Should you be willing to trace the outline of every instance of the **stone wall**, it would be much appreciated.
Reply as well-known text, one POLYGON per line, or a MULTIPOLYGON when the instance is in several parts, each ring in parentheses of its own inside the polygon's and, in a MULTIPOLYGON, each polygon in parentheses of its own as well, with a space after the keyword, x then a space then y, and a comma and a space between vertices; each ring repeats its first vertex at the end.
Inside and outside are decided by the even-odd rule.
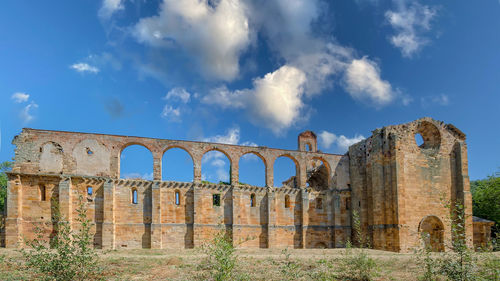
MULTIPOLYGON (((196 247, 209 240, 215 232, 222 230, 230 234, 238 247, 253 248, 293 247, 298 248, 323 248, 344 247, 347 240, 353 238, 351 226, 353 210, 359 215, 363 229, 374 248, 395 251, 408 251, 419 244, 419 234, 432 228, 433 236, 448 242, 451 237, 449 217, 450 208, 442 201, 463 202, 469 215, 471 210, 465 135, 453 126, 428 118, 424 118, 405 124, 385 127, 374 131, 371 137, 351 146, 345 156, 318 152, 316 135, 308 130, 298 136, 298 150, 288 150, 259 147, 110 135, 25 129, 12 141, 16 146, 14 167, 9 176, 5 243, 8 248, 22 246, 22 238, 33 238, 33 224, 45 225, 47 238, 54 234, 51 222, 53 201, 58 203, 63 218, 75 227, 76 209, 81 199, 93 224, 94 245, 99 248, 189 248, 196 247), (152 153, 153 181, 120 179, 120 155, 124 148, 135 144, 144 146, 152 153), (193 159, 193 182, 186 183, 162 181, 162 156, 170 148, 183 148, 193 159), (231 165, 231 184, 207 184, 201 182, 201 160, 204 154, 212 150, 220 151, 227 156, 231 165), (248 152, 254 154, 264 161, 266 180, 265 188, 239 184, 239 159, 248 152), (287 186, 274 187, 273 167, 276 159, 283 156, 292 159, 296 167, 296 176, 287 181, 287 186), (424 140, 419 147, 415 141, 415 134, 421 134, 424 140), (133 199, 136 192, 137 202, 133 199)), ((472 220, 466 219, 467 236, 472 244, 472 220)))

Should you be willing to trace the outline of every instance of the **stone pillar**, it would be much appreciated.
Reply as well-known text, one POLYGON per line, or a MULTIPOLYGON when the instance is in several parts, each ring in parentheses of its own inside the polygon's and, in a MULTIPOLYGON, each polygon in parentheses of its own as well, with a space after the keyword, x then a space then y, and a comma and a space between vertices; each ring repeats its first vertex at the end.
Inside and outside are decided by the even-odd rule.
POLYGON ((67 222, 72 230, 72 222, 73 220, 72 215, 73 211, 72 200, 73 202, 71 178, 66 177, 61 179, 59 183, 59 209, 62 221, 67 222))
POLYGON ((334 209, 333 214, 334 235, 334 243, 336 248, 343 247, 345 241, 344 240, 344 230, 342 225, 341 224, 341 199, 340 194, 337 190, 333 192, 332 200, 334 209))
POLYGON ((307 246, 307 230, 309 222, 309 195, 306 189, 301 189, 301 198, 302 200, 301 205, 302 217, 301 215, 302 222, 301 220, 302 230, 301 236, 302 240, 302 248, 306 248, 307 246))
POLYGON ((235 246, 239 244, 241 237, 241 231, 240 227, 241 223, 240 216, 241 196, 241 192, 239 187, 233 185, 231 190, 232 196, 232 237, 233 245, 235 246))
POLYGON ((266 186, 269 187, 273 187, 274 185, 274 163, 271 163, 267 162, 266 165, 266 186))
POLYGON ((5 242, 6 248, 16 248, 20 245, 22 245, 22 225, 23 221, 22 216, 22 187, 19 175, 14 178, 14 177, 9 176, 9 180, 7 184, 7 213, 5 231, 5 242))
POLYGON ((232 161, 235 159, 231 159, 231 167, 230 171, 231 179, 230 177, 231 185, 234 186, 235 186, 239 184, 239 165, 238 161, 232 161))
POLYGON ((335 208, 333 196, 333 191, 331 190, 327 190, 326 193, 326 203, 327 219, 327 223, 329 235, 330 236, 328 248, 334 248, 335 246, 335 227, 334 216, 335 208))
POLYGON ((274 188, 272 187, 268 187, 267 190, 267 214, 268 212, 267 221, 267 246, 268 248, 272 248, 276 247, 277 243, 276 230, 276 208, 275 204, 276 204, 274 188))
POLYGON ((202 158, 200 157, 193 157, 193 166, 194 170, 193 181, 195 184, 201 183, 201 173, 202 175, 201 168, 201 162, 202 158))
POLYGON ((202 241, 201 242, 202 232, 201 234, 202 229, 199 229, 199 224, 201 223, 202 209, 201 210, 202 204, 201 200, 202 198, 200 189, 201 188, 196 185, 193 185, 193 246, 196 247, 201 245, 202 241))
POLYGON ((301 165, 300 162, 295 165, 297 165, 296 169, 296 173, 297 183, 300 188, 305 188, 307 184, 307 174, 306 170, 307 162, 305 161, 301 161, 302 163, 301 165))
POLYGON ((115 212, 116 208, 115 203, 115 183, 111 180, 107 180, 103 185, 103 216, 102 239, 102 249, 115 249, 115 212))
POLYGON ((161 206, 161 194, 160 183, 159 181, 155 181, 152 186, 151 203, 152 212, 151 217, 152 217, 151 228, 151 249, 162 249, 162 234, 161 215, 162 211, 161 206))
POLYGON ((162 180, 162 153, 160 152, 154 152, 153 155, 153 179, 158 181, 162 180))

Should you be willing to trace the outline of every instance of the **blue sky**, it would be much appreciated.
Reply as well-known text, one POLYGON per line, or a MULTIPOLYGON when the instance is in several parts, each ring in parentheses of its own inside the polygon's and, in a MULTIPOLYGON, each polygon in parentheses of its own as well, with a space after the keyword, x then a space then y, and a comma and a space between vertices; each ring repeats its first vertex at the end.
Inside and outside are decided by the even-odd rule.
MULTIPOLYGON (((322 152, 344 153, 347 146, 371 134, 373 129, 386 125, 402 123, 426 116, 454 124, 468 135, 469 169, 471 179, 484 178, 500 168, 500 2, 496 0, 466 1, 438 1, 370 0, 345 1, 293 0, 220 0, 214 1, 180 0, 29 1, 6 0, 0 10, 0 122, 1 133, 0 160, 9 160, 15 155, 10 141, 23 127, 129 135, 174 139, 200 140, 296 149, 296 136, 303 130, 314 130, 318 135, 322 152)), ((140 147, 131 147, 122 154, 122 176, 151 177, 151 155, 140 147)), ((164 158, 164 179, 192 180, 192 163, 184 152, 172 150, 164 158)), ((204 178, 211 181, 226 180, 230 164, 220 155, 206 155, 202 168, 204 178)), ((254 157, 247 157, 242 164, 241 181, 258 185, 264 184, 263 164, 254 157)), ((281 158, 276 165, 276 186, 294 173, 293 162, 281 158)))

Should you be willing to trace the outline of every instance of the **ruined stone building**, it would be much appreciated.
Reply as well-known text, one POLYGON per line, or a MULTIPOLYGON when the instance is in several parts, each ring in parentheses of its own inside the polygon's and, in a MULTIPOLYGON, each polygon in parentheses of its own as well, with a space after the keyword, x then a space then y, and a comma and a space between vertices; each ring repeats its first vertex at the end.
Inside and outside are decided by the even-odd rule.
MULTIPOLYGON (((343 247, 352 234, 352 216, 355 210, 359 215, 362 228, 375 249, 406 252, 419 244, 419 233, 425 232, 430 234, 428 241, 435 250, 443 250, 445 242, 451 240, 450 212, 441 199, 464 202, 467 214, 471 212, 471 195, 469 189, 467 150, 464 133, 452 125, 428 118, 424 118, 405 124, 393 125, 374 130, 372 136, 351 146, 345 155, 323 153, 318 150, 316 135, 308 130, 298 135, 298 150, 291 150, 201 142, 70 132, 24 129, 12 142, 16 146, 14 168, 9 174, 5 245, 10 248, 22 246, 24 238, 33 238, 33 224, 45 222, 47 237, 54 231, 51 226, 51 205, 57 202, 64 220, 70 221, 75 229, 76 207, 82 197, 93 225, 94 247, 105 249, 126 248, 151 248, 156 249, 193 248, 208 240, 214 232, 225 229, 239 247, 270 248, 326 248, 343 247), (129 145, 142 145, 152 152, 154 180, 120 179, 120 154, 129 145), (162 181, 162 155, 171 148, 180 148, 188 152, 193 161, 194 182, 162 181), (215 149, 228 156, 231 166, 231 184, 213 184, 201 182, 201 162, 204 154, 215 149), (257 155, 265 164, 266 186, 261 187, 239 184, 239 159, 248 152, 257 155), (273 186, 273 163, 282 156, 292 159, 296 167, 296 175, 279 187, 273 186), (414 138, 419 133, 424 142, 419 146, 414 138)), ((472 243, 472 218, 468 215, 466 222, 468 243, 472 243)))

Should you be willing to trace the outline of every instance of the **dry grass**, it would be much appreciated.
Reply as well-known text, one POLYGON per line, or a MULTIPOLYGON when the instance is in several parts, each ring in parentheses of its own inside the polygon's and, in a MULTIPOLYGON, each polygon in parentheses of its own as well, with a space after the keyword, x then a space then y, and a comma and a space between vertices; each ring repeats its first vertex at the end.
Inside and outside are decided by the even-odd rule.
MULTIPOLYGON (((203 265, 204 255, 198 250, 145 250, 138 250, 99 251, 99 254, 106 268, 104 277, 109 280, 208 280, 208 269, 203 265)), ((285 280, 282 272, 286 261, 283 252, 277 249, 241 249, 236 252, 238 259, 237 275, 244 280, 285 280)), ((290 261, 297 265, 297 275, 296 280, 328 280, 326 279, 319 279, 323 273, 333 272, 338 259, 342 257, 343 249, 292 249, 287 251, 290 253, 290 261)), ((376 260, 380 274, 377 280, 416 280, 420 270, 415 264, 415 257, 411 254, 402 254, 373 250, 367 250, 370 256, 376 260)), ((33 276, 23 265, 20 254, 15 250, 0 248, 0 280, 34 280, 33 276)), ((500 253, 482 255, 495 255, 500 258, 500 253)))

